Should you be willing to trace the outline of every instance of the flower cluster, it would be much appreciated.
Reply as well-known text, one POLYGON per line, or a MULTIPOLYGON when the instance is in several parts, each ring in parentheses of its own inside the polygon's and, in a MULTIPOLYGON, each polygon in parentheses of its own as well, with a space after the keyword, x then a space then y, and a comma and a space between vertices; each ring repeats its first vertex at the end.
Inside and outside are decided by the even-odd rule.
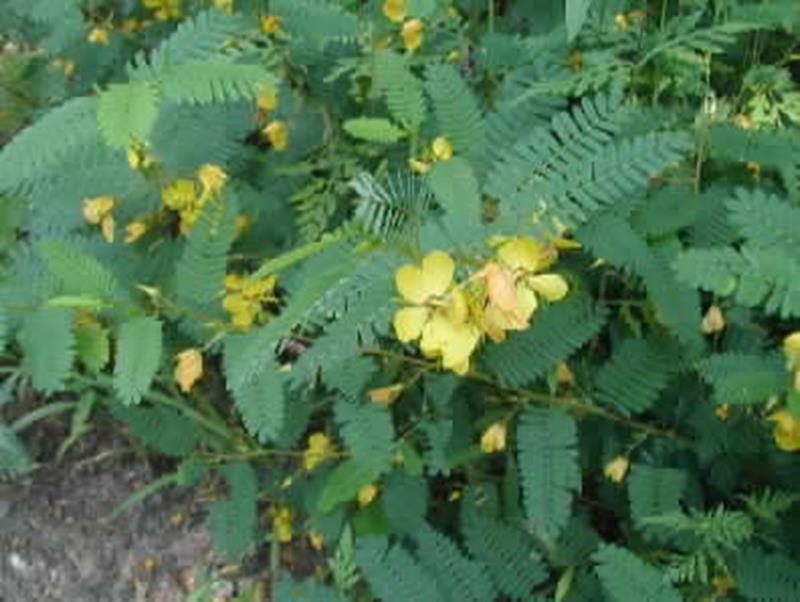
POLYGON ((452 144, 448 138, 444 136, 438 136, 431 142, 430 147, 425 149, 421 158, 410 158, 408 162, 410 169, 417 173, 424 174, 429 172, 433 163, 438 162, 449 161, 453 156, 454 150, 452 144))
POLYGON ((162 202, 165 208, 177 211, 180 217, 180 232, 185 235, 189 233, 206 203, 223 189, 228 177, 223 170, 216 165, 206 164, 199 169, 196 174, 196 179, 181 178, 174 181, 165 187, 162 191, 162 202))
POLYGON ((115 220, 113 215, 113 211, 119 201, 113 196, 100 196, 94 198, 84 199, 82 209, 83 215, 87 222, 93 225, 99 225, 104 238, 108 243, 113 243, 115 236, 115 220))
POLYGON ((409 51, 413 51, 419 48, 422 43, 424 26, 421 20, 416 18, 407 19, 407 0, 385 0, 383 7, 383 14, 390 20, 396 23, 403 23, 400 32, 405 48, 409 51))
MULTIPOLYGON (((775 423, 774 432, 774 439, 777 446, 783 451, 792 452, 800 451, 800 416, 790 407, 773 412, 768 418, 775 423)), ((790 396, 796 397, 800 391, 800 331, 789 334, 783 341, 783 347, 787 369, 792 374, 792 389, 790 396)))
POLYGON ((274 295, 277 277, 273 275, 259 280, 253 280, 245 276, 231 274, 225 277, 226 294, 223 300, 223 307, 230 315, 233 326, 240 329, 250 328, 254 323, 263 322, 268 316, 265 305, 278 301, 274 295))
POLYGON ((508 330, 526 330, 541 298, 551 303, 563 299, 568 291, 568 284, 561 275, 540 272, 550 266, 557 257, 556 244, 542 244, 530 238, 516 237, 500 241, 495 256, 460 284, 454 282, 456 264, 449 254, 436 250, 424 257, 420 265, 403 265, 395 274, 396 287, 406 305, 395 313, 393 324, 397 338, 403 342, 420 341, 420 348, 424 356, 440 359, 444 368, 463 375, 468 371, 472 354, 485 335, 497 343, 505 339, 508 330))

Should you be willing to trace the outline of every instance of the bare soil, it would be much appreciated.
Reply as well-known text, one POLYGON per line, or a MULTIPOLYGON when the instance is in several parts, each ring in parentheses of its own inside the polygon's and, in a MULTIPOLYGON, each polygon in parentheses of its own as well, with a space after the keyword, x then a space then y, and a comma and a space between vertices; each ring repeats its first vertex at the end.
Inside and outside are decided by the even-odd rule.
POLYGON ((192 506, 190 494, 174 492, 158 494, 132 509, 127 515, 111 520, 108 515, 136 489, 155 477, 145 460, 94 452, 61 465, 45 465, 26 477, 9 483, 0 483, 0 602, 177 602, 185 599, 202 567, 207 566, 211 559, 210 540, 203 527, 202 518, 192 506))

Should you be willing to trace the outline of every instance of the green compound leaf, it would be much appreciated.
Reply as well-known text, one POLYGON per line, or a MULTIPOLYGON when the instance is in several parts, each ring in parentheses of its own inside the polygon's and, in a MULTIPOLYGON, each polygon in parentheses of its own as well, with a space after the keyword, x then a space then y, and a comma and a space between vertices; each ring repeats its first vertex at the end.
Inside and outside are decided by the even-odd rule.
POLYGON ((105 140, 110 146, 117 148, 125 148, 133 143, 147 141, 158 116, 159 106, 159 90, 153 83, 145 81, 136 81, 125 84, 113 84, 105 91, 100 94, 98 101, 98 126, 105 140))
POLYGON ((139 403, 149 389, 161 361, 162 349, 162 323, 153 317, 141 317, 132 319, 122 324, 119 330, 116 351, 113 386, 121 401, 128 405, 139 403))
POLYGON ((31 377, 34 389, 49 393, 61 390, 72 366, 74 355, 75 339, 72 327, 73 313, 68 309, 56 307, 44 307, 25 317, 18 337, 23 353, 22 369, 31 377))
POLYGON ((554 539, 570 518, 573 494, 580 489, 581 483, 577 448, 577 430, 574 420, 561 410, 551 409, 530 408, 522 414, 517 430, 519 472, 524 493, 524 503, 525 511, 536 532, 545 539, 554 539))

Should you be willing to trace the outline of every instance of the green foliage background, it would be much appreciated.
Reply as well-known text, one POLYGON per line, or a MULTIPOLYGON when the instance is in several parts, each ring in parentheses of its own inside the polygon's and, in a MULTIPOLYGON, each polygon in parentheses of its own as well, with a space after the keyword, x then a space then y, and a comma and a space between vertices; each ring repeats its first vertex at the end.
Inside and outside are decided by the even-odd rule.
MULTIPOLYGON (((800 325, 800 92, 798 88, 800 7, 796 0, 584 0, 548 1, 408 0, 408 16, 424 22, 422 47, 410 53, 378 0, 236 0, 231 14, 207 1, 185 0, 179 21, 153 21, 151 11, 131 0, 0 0, 7 50, 0 58, 0 128, 7 143, 0 153, 0 338, 3 381, 0 410, 28 387, 42 393, 40 416, 73 408, 79 421, 101 411, 126 425, 131 435, 174 460, 175 471, 158 483, 189 486, 204 478, 218 486, 208 521, 219 550, 235 559, 272 539, 267 509, 291 506, 296 534, 321 533, 330 562, 321 580, 275 582, 277 600, 554 600, 558 602, 800 601, 800 460, 776 447, 768 415, 784 406, 800 421, 800 402, 780 350, 781 339, 800 325), (566 253, 556 267, 571 282, 568 300, 539 310, 530 329, 482 346, 465 378, 445 373, 394 338, 389 322, 396 306, 393 271, 433 249, 446 249, 464 264, 486 259, 485 239, 494 235, 547 236, 559 222, 581 247, 566 253), (118 227, 160 209, 162 186, 209 163, 222 166, 230 178, 219 198, 205 206, 189 237, 162 220, 134 244, 109 243, 82 218, 82 200, 115 195, 118 227), (279 301, 270 320, 244 333, 230 328, 221 304, 225 273, 278 275, 279 301), (289 144, 283 152, 262 140, 256 102, 265 89, 278 90, 279 106, 269 115, 288 126, 289 144), (205 376, 188 396, 173 384, 174 355, 189 346, 204 350, 205 376), (326 432, 339 451, 318 469, 303 471, 300 459, 312 432, 326 432), (422 159, 435 136, 449 138, 456 154, 421 176, 409 171, 408 158, 422 159), (499 419, 508 425, 508 445, 502 453, 484 454, 479 443, 482 432, 499 419), (368 390, 403 383, 401 399, 387 407, 369 402, 368 390), (132 170, 125 155, 133 144, 156 159, 155 169, 132 170), (711 305, 722 308, 726 327, 705 335, 700 324, 711 305), (619 484, 604 477, 603 467, 620 455, 632 469, 619 484), (355 496, 368 483, 379 486, 378 499, 362 507, 355 496), (259 20, 269 14, 281 18, 278 33, 264 33, 259 20), (556 380, 555 368, 566 361, 575 377, 570 383, 556 380), (110 32, 107 45, 86 40, 94 27, 110 32), (126 18, 152 21, 131 34, 122 31, 126 18), (236 216, 247 215, 251 226, 239 233, 236 216)), ((33 467, 19 434, 33 419, 0 424, 0 474, 12 477, 33 467)))

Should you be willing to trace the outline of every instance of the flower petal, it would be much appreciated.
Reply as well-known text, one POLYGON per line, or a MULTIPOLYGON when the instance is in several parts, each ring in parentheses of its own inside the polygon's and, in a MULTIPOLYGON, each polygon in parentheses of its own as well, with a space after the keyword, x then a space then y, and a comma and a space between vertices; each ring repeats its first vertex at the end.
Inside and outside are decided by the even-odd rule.
POLYGON ((422 306, 428 296, 422 271, 417 266, 411 265, 403 265, 395 272, 395 284, 398 291, 405 301, 422 306))
POLYGON ((449 254, 441 251, 433 251, 427 255, 422 261, 421 270, 423 275, 424 285, 429 296, 439 296, 444 294, 449 287, 452 281, 455 269, 455 263, 449 254))
POLYGON ((513 270, 534 271, 541 269, 550 263, 550 258, 545 246, 530 238, 524 237, 516 237, 503 244, 498 250, 497 254, 499 259, 510 268, 513 270))
POLYGON ((469 360, 479 341, 480 337, 479 331, 471 324, 465 324, 455 325, 450 323, 450 331, 449 335, 445 341, 442 351, 442 364, 444 368, 452 370, 458 374, 465 374, 469 368, 469 360))
POLYGON ((399 310, 394 314, 393 325, 397 338, 402 342, 408 342, 418 339, 421 335, 425 324, 428 320, 430 310, 425 307, 420 306, 416 307, 407 307, 399 310))
POLYGON ((541 295, 547 300, 551 302, 559 301, 565 297, 568 292, 569 287, 566 281, 562 276, 555 274, 542 274, 529 278, 527 281, 528 285, 535 291, 541 295))
POLYGON ((479 276, 485 280, 486 286, 486 293, 490 304, 503 311, 512 311, 517 305, 517 297, 513 273, 508 269, 495 262, 490 262, 479 272, 479 276))

